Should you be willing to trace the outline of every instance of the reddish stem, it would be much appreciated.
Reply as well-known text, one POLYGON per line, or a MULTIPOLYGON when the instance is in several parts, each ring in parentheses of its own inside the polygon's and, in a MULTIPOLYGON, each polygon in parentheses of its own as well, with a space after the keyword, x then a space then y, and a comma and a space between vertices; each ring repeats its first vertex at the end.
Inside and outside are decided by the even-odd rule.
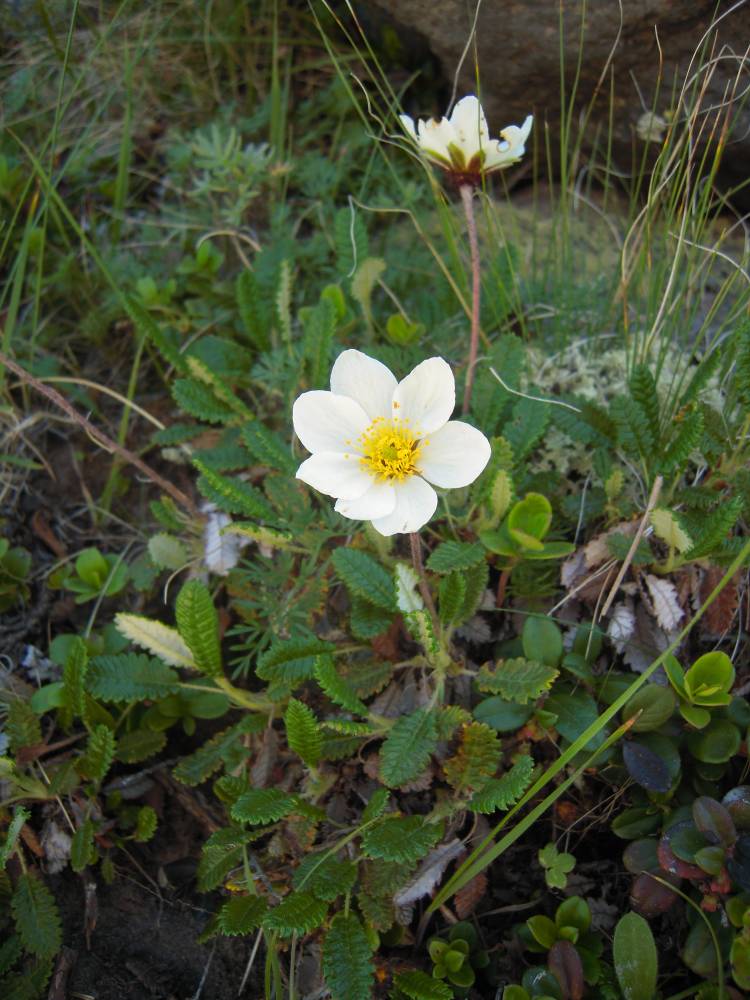
POLYGON ((478 351, 480 328, 480 262, 477 229, 473 206, 474 187, 468 184, 462 184, 459 189, 466 219, 469 242, 472 273, 472 298, 471 331, 469 353, 462 410, 463 415, 469 412, 473 386, 474 374, 478 351))

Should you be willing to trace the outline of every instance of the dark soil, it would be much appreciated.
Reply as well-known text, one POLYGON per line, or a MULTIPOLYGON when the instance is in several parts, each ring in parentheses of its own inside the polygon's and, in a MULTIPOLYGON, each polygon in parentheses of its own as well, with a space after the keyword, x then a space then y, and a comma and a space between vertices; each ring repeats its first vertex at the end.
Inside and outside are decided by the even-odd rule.
MULTIPOLYGON (((109 887, 98 881, 96 926, 87 949, 84 928, 84 882, 71 875, 49 880, 62 913, 65 941, 75 954, 68 956, 72 966, 64 996, 105 1000, 220 1000, 236 997, 253 944, 253 938, 218 938, 202 946, 195 942, 212 912, 189 899, 182 899, 171 890, 160 890, 122 875, 109 887)), ((262 994, 256 980, 250 977, 241 996, 254 1000, 262 994)))

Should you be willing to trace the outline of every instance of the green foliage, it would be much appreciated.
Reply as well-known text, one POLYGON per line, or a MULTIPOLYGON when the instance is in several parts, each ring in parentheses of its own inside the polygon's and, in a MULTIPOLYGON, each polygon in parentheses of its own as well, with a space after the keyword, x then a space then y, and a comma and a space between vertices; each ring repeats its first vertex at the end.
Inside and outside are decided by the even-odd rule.
POLYGON ((401 817, 397 816, 387 816, 364 833, 362 839, 362 849, 366 856, 386 861, 407 862, 415 862, 425 855, 439 840, 442 834, 442 825, 426 823, 420 816, 401 817))
POLYGON ((575 866, 575 856, 566 852, 559 852, 555 844, 551 843, 538 851, 538 859, 544 870, 546 884, 551 888, 560 889, 566 889, 568 876, 575 866))
POLYGON ((25 823, 29 820, 30 816, 29 812, 22 807, 16 807, 5 836, 4 841, 0 847, 0 871, 4 870, 8 860, 14 852, 22 829, 25 823))
POLYGON ((293 892, 265 915, 262 925, 269 930, 278 932, 281 937, 289 937, 293 934, 306 934, 322 924, 325 919, 328 907, 326 903, 305 892, 293 892))
POLYGON ((134 840, 140 843, 144 843, 150 841, 155 834, 158 823, 158 818, 154 809, 150 806, 143 806, 138 810, 134 835, 134 840))
POLYGON ((262 897, 256 896, 234 896, 224 903, 218 913, 218 924, 222 934, 229 936, 239 936, 248 934, 257 929, 261 924, 268 911, 268 905, 262 897))
POLYGON ((454 995, 450 986, 418 970, 397 973, 394 978, 394 985, 411 1000, 450 1000, 454 995))
POLYGON ((269 330, 270 324, 270 319, 265 299, 254 272, 250 270, 243 270, 237 276, 235 288, 238 309, 245 333, 255 347, 260 350, 267 350, 270 346, 269 330))
POLYGON ((359 919, 355 914, 338 913, 333 919, 323 942, 323 969, 327 985, 331 993, 332 1000, 367 1000, 371 996, 374 978, 374 966, 372 961, 370 943, 359 919))
POLYGON ((297 802, 295 797, 274 788, 269 789, 251 789, 241 794, 232 807, 231 812, 233 818, 239 822, 246 822, 252 825, 259 825, 276 821, 288 815, 295 809, 297 802))
POLYGON ((193 463, 200 473, 197 485, 202 495, 222 510, 229 513, 240 514, 246 517, 276 523, 278 519, 273 509, 259 491, 241 479, 228 477, 215 472, 198 459, 194 459, 193 463))
POLYGON ((86 685, 90 694, 104 701, 132 703, 148 699, 157 699, 175 693, 179 688, 179 679, 175 670, 158 659, 140 654, 119 654, 96 656, 90 663, 86 680, 86 685))
POLYGON ((339 577, 345 582, 351 593, 385 611, 395 611, 395 597, 393 583, 390 576, 371 556, 361 550, 340 547, 332 553, 332 562, 339 577))
POLYGON ((318 656, 332 652, 335 648, 332 644, 313 638, 294 638, 286 640, 278 640, 258 658, 256 673, 259 678, 277 684, 293 686, 314 676, 318 656))
POLYGON ((316 680, 324 692, 334 703, 355 714, 367 716, 367 707, 356 694, 351 684, 338 673, 333 658, 327 655, 317 656, 314 672, 316 680))
POLYGON ((193 655, 197 668, 210 678, 222 675, 222 660, 219 639, 219 627, 218 616, 209 592, 203 584, 196 580, 191 580, 184 584, 176 599, 175 612, 176 620, 179 631, 193 655))
POLYGON ((395 722, 381 748, 380 755, 380 772, 382 781, 388 786, 394 788, 404 784, 418 776, 428 764, 431 755, 436 746, 438 738, 435 714, 427 709, 420 709, 410 715, 401 717, 395 722))
POLYGON ((499 762, 501 748, 497 733, 487 725, 479 722, 471 722, 463 725, 460 731, 459 744, 456 753, 443 763, 443 770, 449 784, 459 793, 473 791, 484 786, 488 778, 495 774, 499 762))
POLYGON ((524 794, 531 781, 534 764, 532 758, 528 756, 522 756, 513 764, 512 768, 498 779, 493 779, 483 785, 480 791, 476 793, 468 803, 468 808, 476 812, 487 814, 500 810, 507 810, 517 802, 524 794))
POLYGON ((106 775, 114 758, 116 742, 114 735, 107 725, 101 724, 95 727, 90 734, 85 753, 79 758, 77 766, 79 771, 84 777, 96 781, 101 781, 106 775))
POLYGON ((482 691, 502 695, 505 699, 521 704, 537 700, 544 692, 549 690, 560 671, 543 663, 518 657, 510 660, 501 660, 493 667, 488 664, 483 665, 476 678, 477 687, 482 691))
POLYGON ((18 879, 12 899, 11 906, 16 929, 27 951, 43 959, 52 958, 60 949, 62 942, 62 935, 60 918, 54 898, 49 890, 40 878, 30 873, 23 873, 18 879))
POLYGON ((431 554, 427 562, 427 568, 435 572, 443 574, 463 570, 469 570, 483 562, 485 557, 484 548, 478 543, 466 543, 449 541, 441 543, 431 554))
POLYGON ((293 698, 289 702, 284 717, 287 740, 290 749, 297 754, 308 767, 315 768, 320 761, 322 750, 322 737, 318 722, 314 713, 303 703, 293 698))
POLYGON ((616 974, 624 1000, 650 1000, 656 993, 658 966, 657 951, 652 932, 647 922, 639 914, 630 912, 619 919, 614 933, 613 954, 616 974))
POLYGON ((11 751, 17 755, 23 748, 36 745, 42 742, 41 726, 38 718, 29 703, 18 698, 14 698, 9 702, 5 726, 5 731, 7 735, 11 751))
POLYGON ((261 715, 246 715, 240 722, 218 733, 192 754, 186 756, 178 763, 173 772, 175 778, 187 785, 198 785, 217 771, 235 755, 243 736, 264 729, 267 720, 261 715))
POLYGON ((81 873, 88 865, 92 864, 96 857, 94 842, 94 826, 91 820, 87 819, 77 827, 71 842, 70 862, 73 872, 81 873))

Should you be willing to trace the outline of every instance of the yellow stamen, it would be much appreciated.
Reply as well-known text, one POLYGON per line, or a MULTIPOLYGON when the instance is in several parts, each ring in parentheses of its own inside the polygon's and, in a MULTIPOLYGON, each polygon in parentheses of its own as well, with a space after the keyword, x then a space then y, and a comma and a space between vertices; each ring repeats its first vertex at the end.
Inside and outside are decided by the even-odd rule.
POLYGON ((383 481, 400 482, 417 472, 416 463, 419 457, 422 443, 419 439, 419 433, 408 426, 409 422, 395 418, 388 420, 382 417, 377 417, 359 439, 362 456, 361 461, 364 468, 377 479, 383 481))

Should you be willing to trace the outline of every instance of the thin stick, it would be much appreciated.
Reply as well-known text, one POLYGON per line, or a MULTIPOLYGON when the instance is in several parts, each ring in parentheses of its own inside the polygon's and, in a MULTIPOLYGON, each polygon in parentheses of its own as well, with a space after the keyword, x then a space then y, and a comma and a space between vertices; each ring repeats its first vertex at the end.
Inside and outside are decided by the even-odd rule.
POLYGON ((642 518, 629 550, 604 604, 599 617, 603 618, 607 613, 614 599, 627 570, 631 563, 648 524, 650 514, 657 502, 663 482, 663 476, 657 475, 642 518))
POLYGON ((422 597, 435 625, 438 621, 436 608, 427 581, 422 559, 421 544, 421 540, 418 532, 411 532, 409 535, 413 566, 419 578, 419 587, 422 597))
POLYGON ((198 513, 192 501, 188 496, 150 467, 131 451, 115 442, 82 415, 58 392, 38 380, 6 355, 0 351, 0 364, 10 370, 24 382, 51 401, 87 432, 96 442, 106 450, 116 454, 127 463, 134 466, 164 492, 168 494, 179 504, 189 511, 192 516, 197 517, 198 513))
POLYGON ((474 376, 474 371, 477 359, 480 328, 480 261, 476 222, 474 214, 473 203, 474 190, 472 186, 467 184, 462 184, 459 189, 466 219, 470 250, 472 274, 472 297, 471 330, 469 353, 462 410, 463 415, 468 413, 470 407, 474 376))

